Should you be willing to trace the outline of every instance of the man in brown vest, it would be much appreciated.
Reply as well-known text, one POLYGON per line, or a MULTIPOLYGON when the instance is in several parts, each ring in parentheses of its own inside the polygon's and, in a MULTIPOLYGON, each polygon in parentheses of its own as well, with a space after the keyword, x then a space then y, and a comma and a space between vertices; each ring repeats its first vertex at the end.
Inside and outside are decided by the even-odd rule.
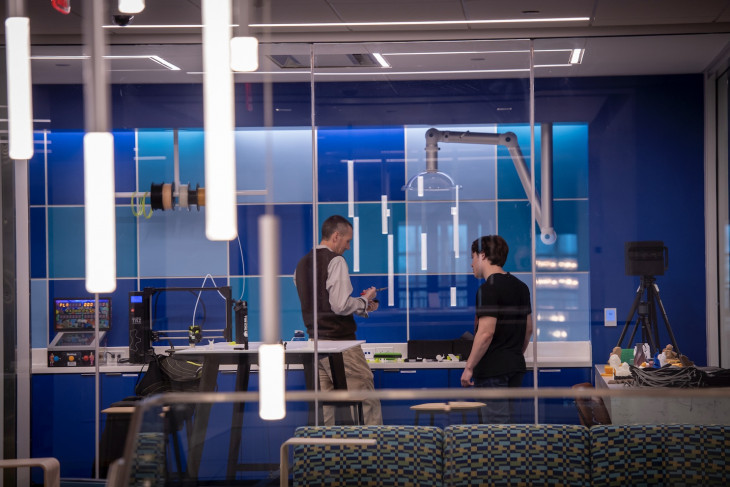
MULTIPOLYGON (((322 226, 322 238, 320 244, 300 260, 297 266, 294 277, 302 309, 302 316, 310 337, 314 337, 315 297, 316 292, 316 313, 318 329, 318 338, 324 340, 356 340, 356 323, 353 316, 368 317, 368 312, 377 310, 376 291, 374 287, 364 290, 360 297, 352 297, 353 289, 347 264, 342 254, 349 249, 353 234, 352 225, 345 217, 334 215, 325 220, 322 226)), ((366 360, 361 345, 346 350, 343 354, 348 390, 374 390, 373 374, 366 360)), ((363 414, 365 424, 382 424, 381 402, 376 399, 363 400, 363 414)), ((320 390, 325 391, 333 389, 332 377, 327 359, 322 359, 319 365, 320 390)), ((334 410, 330 407, 324 407, 324 425, 334 425, 334 410)))

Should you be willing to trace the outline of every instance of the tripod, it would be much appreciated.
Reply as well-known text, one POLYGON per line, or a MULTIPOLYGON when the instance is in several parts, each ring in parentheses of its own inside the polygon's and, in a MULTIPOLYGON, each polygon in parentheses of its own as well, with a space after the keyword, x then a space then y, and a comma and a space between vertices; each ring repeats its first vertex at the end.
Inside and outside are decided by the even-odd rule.
POLYGON ((640 277, 640 284, 627 319, 621 334, 619 338, 617 346, 620 347, 636 312, 638 311, 638 315, 634 325, 633 330, 629 339, 629 345, 634 342, 634 338, 639 327, 641 327, 642 339, 642 343, 649 343, 652 355, 659 351, 659 335, 657 317, 657 304, 660 311, 674 349, 678 356, 681 355, 663 304, 660 297, 658 288, 655 277, 649 275, 645 275, 640 277), (646 298, 643 297, 646 291, 646 298))

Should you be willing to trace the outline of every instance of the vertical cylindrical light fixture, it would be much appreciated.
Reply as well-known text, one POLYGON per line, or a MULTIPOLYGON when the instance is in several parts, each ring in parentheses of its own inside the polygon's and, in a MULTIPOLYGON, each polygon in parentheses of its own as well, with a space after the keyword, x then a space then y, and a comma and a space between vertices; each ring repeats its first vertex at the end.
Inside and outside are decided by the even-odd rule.
POLYGON ((348 213, 348 217, 353 218, 354 216, 354 160, 347 160, 347 183, 348 213))
POLYGON ((353 220, 353 272, 360 272, 360 230, 359 217, 354 217, 353 220))
POLYGON ((143 11, 145 7, 145 0, 118 0, 118 10, 122 13, 131 14, 135 14, 139 13, 143 11))
POLYGON ((252 15, 251 11, 252 7, 252 0, 238 0, 234 5, 234 19, 237 26, 234 33, 235 35, 230 42, 231 54, 230 63, 232 71, 241 72, 252 72, 257 70, 259 65, 258 60, 258 41, 256 37, 250 35, 250 30, 249 25, 252 15))
POLYGON ((388 234, 387 237, 387 255, 388 259, 387 266, 388 299, 388 306, 394 306, 394 238, 392 234, 388 234))
POLYGON ((279 248, 280 242, 279 221, 277 217, 266 213, 260 217, 258 222, 261 278, 261 298, 260 298, 262 337, 264 343, 259 348, 259 371, 260 375, 259 390, 259 413, 261 418, 267 420, 276 420, 284 418, 286 414, 285 391, 284 347, 280 342, 280 299, 279 276, 279 248))
POLYGON ((84 197, 86 290, 92 293, 108 293, 116 290, 116 236, 114 186, 114 141, 109 129, 109 86, 107 80, 107 71, 104 58, 106 46, 103 26, 106 15, 106 2, 95 2, 87 2, 91 9, 90 13, 85 18, 85 48, 90 56, 84 63, 84 100, 86 133, 84 137, 84 197))
POLYGON ((428 270, 428 260, 427 237, 427 233, 420 233, 421 249, 421 270, 428 270))
POLYGON ((203 0, 202 5, 203 37, 203 61, 204 75, 203 79, 204 101, 204 142, 206 201, 205 208, 206 226, 206 237, 211 240, 232 240, 237 234, 234 117, 233 77, 230 67, 231 0, 203 0))
POLYGON ((459 249, 460 244, 459 239, 459 186, 455 184, 455 206, 451 208, 452 221, 453 231, 453 249, 455 258, 459 258, 460 254, 459 249))
POLYGON ((116 239, 115 230, 114 139, 110 132, 87 132, 83 139, 84 162, 84 197, 86 289, 93 293, 110 293, 116 289, 116 239))
MULTIPOLYGON (((29 18, 20 16, 9 16, 5 22, 8 116, 9 138, 9 155, 12 159, 25 160, 32 158, 34 150, 33 144, 32 87, 30 57, 30 27, 29 18)), ((22 3, 17 10, 22 10, 22 3)), ((10 15, 19 15, 14 12, 10 15)))

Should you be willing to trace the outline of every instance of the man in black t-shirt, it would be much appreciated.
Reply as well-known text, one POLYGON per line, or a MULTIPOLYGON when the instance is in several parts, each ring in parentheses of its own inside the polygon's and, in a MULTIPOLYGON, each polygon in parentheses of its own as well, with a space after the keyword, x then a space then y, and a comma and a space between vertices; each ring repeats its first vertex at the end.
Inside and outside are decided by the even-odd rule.
MULTIPOLYGON (((461 378, 461 386, 466 387, 520 387, 526 370, 524 354, 530 340, 533 326, 529 288, 520 280, 503 270, 509 248, 505 240, 499 235, 481 237, 472 243, 472 269, 475 277, 486 279, 476 293, 475 335, 473 346, 461 378)), ((514 412, 514 401, 495 400, 487 403, 485 423, 512 423, 514 412)))

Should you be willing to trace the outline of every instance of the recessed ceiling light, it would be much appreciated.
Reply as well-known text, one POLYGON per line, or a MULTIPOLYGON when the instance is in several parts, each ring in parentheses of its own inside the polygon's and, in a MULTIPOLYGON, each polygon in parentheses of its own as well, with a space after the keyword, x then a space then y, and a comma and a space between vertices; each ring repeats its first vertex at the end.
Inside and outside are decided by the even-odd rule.
POLYGON ((583 56, 585 51, 584 49, 573 49, 571 53, 570 60, 570 64, 580 64, 582 61, 583 56))
MULTIPOLYGON (((156 63, 172 71, 179 71, 180 68, 164 59, 156 55, 105 55, 104 59, 147 59, 156 63)), ((31 60, 80 60, 89 59, 90 56, 86 55, 39 55, 37 56, 31 56, 31 60)))
POLYGON ((391 66, 385 59, 382 54, 378 53, 373 53, 373 57, 378 61, 383 68, 390 68, 391 66))

